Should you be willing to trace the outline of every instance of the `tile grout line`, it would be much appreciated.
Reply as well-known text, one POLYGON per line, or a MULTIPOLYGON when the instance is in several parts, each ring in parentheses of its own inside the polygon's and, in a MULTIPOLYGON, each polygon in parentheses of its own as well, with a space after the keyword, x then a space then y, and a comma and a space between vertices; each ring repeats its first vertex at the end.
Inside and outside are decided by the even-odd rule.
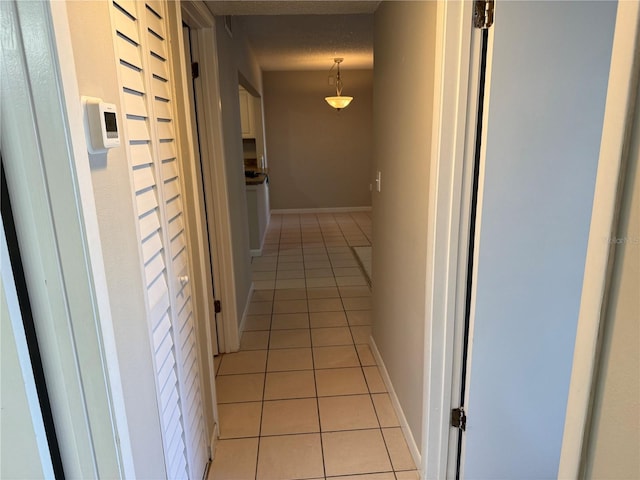
MULTIPOLYGON (((316 405, 316 410, 318 417, 318 432, 320 443, 320 450, 322 462, 323 475, 326 479, 326 470, 324 450, 320 412, 318 389, 315 360, 313 349, 313 338, 311 335, 311 328, 309 328, 311 356, 315 395, 316 405)), ((306 273, 304 255, 304 243, 302 247, 303 253, 303 269, 305 272, 305 291, 307 299, 307 313, 309 320, 309 327, 310 325, 310 310, 308 294, 308 290, 306 286, 306 273)))

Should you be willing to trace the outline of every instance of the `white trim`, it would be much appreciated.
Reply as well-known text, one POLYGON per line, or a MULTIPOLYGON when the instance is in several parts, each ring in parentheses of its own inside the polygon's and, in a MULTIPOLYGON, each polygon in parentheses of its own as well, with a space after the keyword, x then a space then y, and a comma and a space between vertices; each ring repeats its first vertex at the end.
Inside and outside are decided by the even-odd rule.
POLYGON ((473 162, 477 100, 473 87, 477 88, 478 45, 471 27, 472 2, 438 2, 436 26, 436 70, 434 90, 434 115, 430 174, 428 222, 430 234, 427 245, 427 282, 425 290, 426 313, 423 405, 422 466, 423 478, 439 479, 455 476, 455 450, 449 455, 457 440, 457 432, 449 427, 450 409, 459 402, 462 341, 464 318, 469 211, 470 188, 473 162))
POLYGON ((268 211, 268 215, 266 224, 262 237, 260 241, 260 247, 257 249, 250 249, 250 254, 252 257, 261 256, 264 248, 264 246, 269 228, 271 217, 271 211, 268 211))
POLYGON ((245 329, 248 314, 252 297, 254 292, 254 283, 252 282, 248 293, 247 298, 243 312, 242 318, 240 322, 238 327, 239 337, 241 336, 245 329))
POLYGON ((372 212, 372 206, 361 206, 359 207, 339 207, 317 208, 284 209, 272 209, 271 212, 272 215, 285 214, 304 214, 327 213, 337 213, 360 212, 372 212))
POLYGON ((208 215, 209 231, 213 238, 210 247, 214 265, 214 286, 216 295, 222 304, 223 312, 216 315, 219 350, 224 353, 237 350, 239 345, 237 296, 233 258, 231 231, 231 215, 229 206, 226 168, 224 158, 224 138, 222 128, 222 119, 215 19, 202 1, 184 2, 185 12, 184 20, 194 29, 199 48, 200 77, 196 81, 196 96, 201 101, 197 104, 201 145, 201 159, 203 166, 203 180, 206 191, 205 198, 208 215))
POLYGON ((618 207, 621 169, 627 160, 630 130, 637 92, 640 61, 637 55, 640 29, 640 2, 619 2, 615 27, 604 120, 586 258, 585 269, 568 399, 558 478, 579 478, 585 444, 595 369, 597 364, 599 333, 609 282, 609 273, 613 257, 610 240, 613 236, 618 207))
POLYGON ((373 337, 369 337, 369 345, 385 385, 403 433, 406 442, 415 464, 417 468, 423 471, 420 451, 409 426, 385 365, 373 337))
POLYGON ((51 4, 51 13, 56 39, 56 44, 67 113, 68 129, 73 149, 73 157, 85 229, 86 239, 97 309, 100 313, 100 323, 106 368, 109 381, 111 402, 113 407, 124 477, 135 476, 135 470, 129 432, 114 329, 111 314, 110 304, 96 208, 86 139, 84 130, 82 104, 78 101, 80 97, 75 68, 74 57, 67 54, 73 50, 66 7, 60 1, 51 4))
MULTIPOLYGON (((186 74, 191 71, 188 67, 183 36, 183 25, 182 10, 188 10, 191 4, 168 1, 167 6, 168 12, 167 19, 172 39, 171 47, 175 95, 178 123, 176 131, 179 146, 185 154, 180 162, 182 191, 188 204, 185 206, 187 243, 189 252, 189 270, 194 277, 192 295, 195 318, 194 327, 197 335, 196 348, 199 367, 200 388, 203 396, 201 405, 206 439, 210 442, 210 436, 215 435, 215 425, 218 420, 216 396, 214 356, 213 341, 216 332, 212 330, 211 322, 215 321, 213 280, 209 267, 211 261, 204 215, 203 182, 200 163, 201 159, 195 154, 194 135, 195 127, 192 123, 191 88, 191 77, 186 74), (213 431, 207 431, 209 425, 214 425, 213 431)), ((212 444, 208 442, 206 456, 211 458, 212 444)), ((202 472, 191 472, 196 476, 202 472)), ((215 238, 215 232, 211 232, 211 236, 215 238)))

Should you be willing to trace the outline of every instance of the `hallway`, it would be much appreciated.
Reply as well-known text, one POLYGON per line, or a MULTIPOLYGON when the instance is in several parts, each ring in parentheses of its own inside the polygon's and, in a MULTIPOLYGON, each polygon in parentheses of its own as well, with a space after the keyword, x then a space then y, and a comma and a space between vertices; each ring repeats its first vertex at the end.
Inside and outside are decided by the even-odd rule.
POLYGON ((371 294, 368 282, 350 247, 371 245, 371 213, 354 212, 335 214, 273 215, 267 235, 263 256, 253 259, 254 292, 239 352, 216 357, 216 379, 220 420, 220 437, 208 480, 256 479, 265 480, 321 479, 400 480, 417 479, 418 475, 368 343, 371 330, 371 294))

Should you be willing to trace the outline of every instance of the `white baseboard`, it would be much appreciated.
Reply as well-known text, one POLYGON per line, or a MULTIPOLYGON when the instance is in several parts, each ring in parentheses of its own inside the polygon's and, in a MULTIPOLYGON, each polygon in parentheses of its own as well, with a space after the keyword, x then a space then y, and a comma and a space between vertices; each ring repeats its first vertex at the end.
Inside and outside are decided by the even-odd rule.
POLYGON ((211 436, 210 441, 210 459, 212 460, 214 459, 215 451, 219 436, 218 422, 217 421, 214 425, 214 429, 211 436))
POLYGON ((262 254, 262 248, 258 248, 260 249, 250 249, 250 254, 252 257, 261 256, 262 254))
POLYGON ((357 212, 370 212, 373 208, 370 206, 360 206, 358 207, 339 207, 317 208, 286 209, 272 209, 270 214, 300 214, 323 213, 334 213, 357 212))
POLYGON ((254 284, 252 281, 247 297, 243 311, 242 317, 239 326, 238 332, 239 342, 245 327, 248 313, 252 296, 254 291, 254 284))
POLYGON ((422 478, 421 466, 422 464, 420 451, 416 443, 396 394, 389 375, 373 337, 370 337, 370 347, 379 369, 381 375, 386 387, 398 419, 406 442, 416 466, 419 471, 420 478, 422 478))

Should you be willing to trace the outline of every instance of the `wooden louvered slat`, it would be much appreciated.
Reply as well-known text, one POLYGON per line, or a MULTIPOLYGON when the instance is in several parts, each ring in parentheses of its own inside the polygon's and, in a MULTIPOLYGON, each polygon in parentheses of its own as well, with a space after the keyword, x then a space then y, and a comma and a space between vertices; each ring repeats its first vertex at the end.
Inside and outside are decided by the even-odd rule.
MULTIPOLYGON (((138 25, 134 15, 133 15, 126 9, 126 13, 115 7, 113 17, 116 31, 124 35, 139 45, 140 41, 140 37, 138 31, 138 25)), ((135 13, 135 4, 133 10, 135 13)), ((122 2, 118 2, 119 5, 122 2)))
POLYGON ((166 62, 160 59, 153 55, 149 57, 150 59, 150 68, 153 75, 167 81, 169 77, 166 62))
MULTIPOLYGON (((177 383, 177 377, 175 373, 175 368, 172 368, 166 383, 162 385, 160 393, 161 397, 161 402, 165 407, 164 411, 169 413, 176 409, 178 410, 178 418, 179 416, 179 399, 178 390, 174 387, 177 383)), ((175 365, 175 358, 173 354, 173 344, 169 344, 167 350, 167 356, 166 361, 169 362, 172 367, 175 365)), ((166 427, 168 432, 174 431, 176 427, 172 428, 169 422, 166 427)), ((160 361, 165 358, 161 356, 163 352, 157 352, 156 355, 160 361)), ((168 345, 170 342, 166 341, 168 345)))
POLYGON ((174 438, 176 432, 181 432, 181 429, 175 428, 178 424, 176 423, 179 421, 181 414, 180 410, 177 405, 170 404, 166 409, 162 411, 162 418, 166 425, 174 425, 174 427, 171 431, 167 432, 170 434, 167 437, 167 444, 170 444, 174 438))
POLYGON ((147 38, 149 49, 153 54, 158 56, 162 58, 163 60, 167 60, 168 56, 166 50, 166 42, 154 34, 149 31, 147 38))
POLYGON ((130 65, 135 66, 138 70, 142 70, 142 63, 140 55, 139 47, 131 41, 119 35, 117 38, 117 42, 118 54, 121 60, 123 60, 130 65))
POLYGON ((170 105, 168 101, 162 99, 156 98, 154 104, 154 108, 157 119, 172 119, 173 115, 171 111, 170 105))
POLYGON ((179 197, 169 201, 166 205, 166 215, 169 222, 170 222, 177 216, 182 214, 182 206, 179 197))
POLYGON ((144 3, 150 8, 160 17, 164 17, 164 11, 162 2, 158 0, 148 0, 144 3))
POLYGON ((156 212, 151 212, 140 218, 139 222, 140 224, 140 232, 141 240, 146 239, 160 229, 160 225, 158 216, 156 212))
POLYGON ((120 76, 122 83, 123 88, 144 94, 145 90, 143 76, 141 71, 131 66, 124 64, 120 63, 120 76))
POLYGON ((187 263, 186 253, 183 249, 177 256, 173 261, 173 268, 175 272, 177 272, 181 273, 186 269, 187 263))
POLYGON ((171 329, 166 329, 166 332, 164 336, 158 335, 157 341, 155 344, 155 352, 156 356, 159 361, 158 370, 158 385, 161 392, 166 390, 168 384, 169 386, 176 380, 174 368, 175 364, 174 359, 172 354, 174 346, 171 333, 171 329))
POLYGON ((184 224, 181 215, 173 220, 169 223, 168 228, 169 238, 172 239, 184 231, 184 224))
MULTIPOLYGON (((154 189, 150 189, 136 195, 136 202, 138 214, 140 218, 155 210, 158 206, 156 197, 156 193, 154 189)), ((147 238, 145 237, 141 237, 142 239, 147 238)), ((157 211, 156 214, 157 217, 157 211)))
MULTIPOLYGON (((171 381, 175 368, 175 364, 167 359, 160 367, 157 376, 157 380, 159 385, 163 388, 171 381)), ((168 337, 170 337, 170 333, 167 333, 167 336, 162 340, 169 345, 170 340, 168 337)), ((166 348, 171 348, 170 346, 166 348)))
MULTIPOLYGON (((169 323, 169 327, 171 327, 170 322, 166 322, 169 318, 168 311, 170 307, 170 302, 166 280, 164 275, 160 275, 155 281, 148 285, 149 299, 151 318, 150 327, 153 332, 160 327, 164 323, 169 323)), ((158 363, 156 367, 160 367, 158 363)))
POLYGON ((175 135, 172 122, 160 121, 156 123, 157 127, 158 138, 161 140, 174 139, 175 135))
POLYGON ((158 232, 156 232, 142 242, 142 247, 143 261, 146 263, 155 255, 162 249, 162 241, 158 232))
POLYGON ((180 191, 178 183, 180 181, 175 177, 169 180, 165 180, 165 185, 164 189, 165 193, 165 200, 169 201, 174 199, 180 195, 180 191))
POLYGON ((161 38, 166 39, 165 28, 163 20, 160 17, 162 14, 161 10, 160 12, 156 11, 157 9, 152 6, 147 2, 146 9, 146 14, 145 18, 146 20, 147 28, 156 34, 161 38))
MULTIPOLYGON (((192 312, 191 308, 191 303, 190 290, 186 289, 183 296, 182 308, 181 309, 178 316, 179 320, 179 329, 181 342, 186 352, 195 352, 195 343, 192 343, 193 338, 191 337, 194 333, 192 322, 190 321, 192 312)), ((188 355, 184 358, 189 359, 188 355)), ((186 363, 190 364, 188 360, 186 363)))
POLYGON ((171 99, 168 83, 167 81, 158 78, 154 76, 151 83, 151 91, 153 95, 169 100, 171 99))
POLYGON ((145 274, 147 281, 148 285, 152 283, 156 278, 163 273, 165 269, 165 265, 163 260, 162 255, 158 254, 149 261, 145 266, 145 274))
POLYGON ((124 95, 125 107, 127 114, 138 117, 144 118, 148 117, 144 96, 140 94, 133 91, 126 91, 124 95))
MULTIPOLYGON (((180 452, 180 450, 176 450, 171 465, 172 466, 170 471, 172 472, 170 478, 179 480, 181 479, 188 480, 189 478, 187 471, 186 459, 183 453, 180 452)), ((183 440, 182 446, 186 448, 183 440)))
POLYGON ((127 117, 126 122, 126 127, 128 131, 129 137, 130 142, 148 141, 150 138, 145 119, 136 117, 127 117))
POLYGON ((136 2, 133 0, 114 0, 113 3, 118 7, 126 12, 126 14, 134 19, 137 18, 136 6, 136 2))
POLYGON ((153 163, 153 161, 150 152, 148 143, 143 143, 139 144, 129 145, 129 149, 131 156, 131 162, 133 167, 144 165, 149 165, 153 163))
POLYGON ((177 296, 178 306, 177 308, 178 312, 179 324, 183 326, 183 312, 187 311, 191 311, 191 292, 189 284, 187 282, 177 296))
POLYGON ((139 192, 156 185, 152 169, 147 166, 142 166, 134 170, 133 175, 135 192, 139 192))
POLYGON ((159 146, 159 150, 158 154, 161 161, 164 161, 169 159, 176 158, 176 152, 175 145, 173 141, 167 142, 161 142, 159 146))
POLYGON ((184 235, 178 235, 172 240, 170 244, 171 256, 174 261, 178 256, 178 255, 184 253, 186 256, 186 244, 184 235))
POLYGON ((169 334, 170 336, 171 325, 167 322, 158 325, 153 331, 153 345, 160 345, 169 334))
POLYGON ((162 178, 165 183, 174 180, 178 178, 178 172, 175 159, 170 159, 172 160, 163 161, 161 165, 162 165, 162 178))

